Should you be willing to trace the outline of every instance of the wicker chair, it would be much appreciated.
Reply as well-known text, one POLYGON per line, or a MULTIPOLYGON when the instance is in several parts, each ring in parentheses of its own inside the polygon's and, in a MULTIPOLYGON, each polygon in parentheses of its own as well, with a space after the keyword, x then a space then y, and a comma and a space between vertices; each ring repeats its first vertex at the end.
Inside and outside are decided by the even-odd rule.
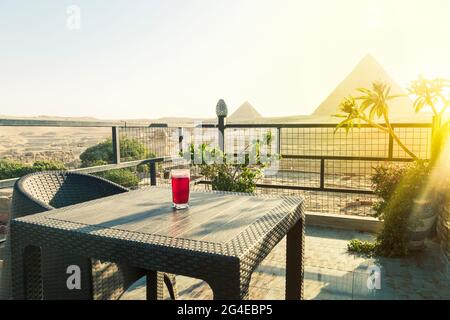
MULTIPOLYGON (((27 268, 41 268, 42 272, 42 288, 27 288, 29 296, 44 299, 117 299, 136 281, 145 275, 145 270, 135 268, 125 265, 91 259, 75 256, 69 252, 51 251, 48 247, 43 250, 36 248, 28 254, 35 254, 40 257, 41 266, 25 266, 25 277, 27 268), (78 265, 81 269, 81 274, 88 274, 92 277, 82 277, 81 290, 68 290, 66 284, 67 277, 66 268, 70 265, 78 265)), ((55 171, 53 172, 40 172, 27 175, 18 180, 14 187, 11 211, 11 219, 46 211, 125 192, 129 190, 104 179, 90 175, 63 171, 55 171)), ((10 267, 8 261, 10 253, 8 236, 5 249, 6 255, 4 268, 0 284, 1 288, 0 297, 4 298, 10 297, 10 267)), ((164 274, 164 281, 172 299, 176 299, 175 280, 173 275, 164 274)))

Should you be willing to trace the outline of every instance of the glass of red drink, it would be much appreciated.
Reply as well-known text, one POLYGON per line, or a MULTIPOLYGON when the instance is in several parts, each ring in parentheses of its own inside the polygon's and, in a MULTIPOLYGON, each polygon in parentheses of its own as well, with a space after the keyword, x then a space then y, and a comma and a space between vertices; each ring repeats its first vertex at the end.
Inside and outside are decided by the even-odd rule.
POLYGON ((173 207, 177 210, 189 208, 190 177, 190 171, 187 169, 175 169, 171 171, 172 191, 173 203, 173 207))

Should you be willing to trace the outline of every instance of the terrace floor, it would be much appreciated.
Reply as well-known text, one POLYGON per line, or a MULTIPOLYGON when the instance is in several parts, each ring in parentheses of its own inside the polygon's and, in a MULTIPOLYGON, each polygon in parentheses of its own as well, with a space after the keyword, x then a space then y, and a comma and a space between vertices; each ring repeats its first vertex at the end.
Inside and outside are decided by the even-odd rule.
MULTIPOLYGON (((450 275, 444 272, 440 262, 438 245, 432 242, 428 243, 425 252, 406 258, 371 258, 349 254, 346 248, 348 240, 355 238, 370 240, 373 236, 369 234, 352 231, 313 227, 309 227, 306 231, 305 284, 305 299, 450 299, 450 275), (379 266, 381 273, 381 288, 369 290, 367 286, 369 266, 379 266)), ((255 272, 252 278, 250 292, 250 299, 284 299, 285 277, 285 242, 283 239, 255 272)), ((200 280, 185 277, 177 276, 177 283, 180 299, 212 299, 212 292, 207 284, 200 280)), ((123 299, 145 299, 145 279, 141 279, 128 292, 124 294, 123 299)))

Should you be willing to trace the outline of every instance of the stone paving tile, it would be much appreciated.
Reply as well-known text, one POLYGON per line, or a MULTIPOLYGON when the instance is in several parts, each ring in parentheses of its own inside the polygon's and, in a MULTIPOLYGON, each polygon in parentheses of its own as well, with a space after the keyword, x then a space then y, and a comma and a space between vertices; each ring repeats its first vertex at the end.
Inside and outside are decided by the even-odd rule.
MULTIPOLYGON (((352 299, 450 299, 450 285, 437 270, 439 249, 435 243, 429 243, 426 251, 415 256, 401 259, 371 258, 349 254, 346 249, 348 240, 355 238, 367 240, 373 239, 373 235, 358 232, 314 227, 306 229, 305 276, 305 299, 337 299, 341 300, 352 299), (368 290, 367 285, 367 268, 372 265, 378 265, 381 270, 381 290, 368 290)), ((285 279, 285 261, 286 243, 283 239, 256 270, 251 280, 249 293, 250 299, 284 299, 285 279)), ((213 295, 208 285, 201 280, 177 276, 177 285, 180 295, 180 299, 212 299, 213 295)), ((141 280, 135 287, 124 295, 123 299, 145 299, 145 281, 141 280)))

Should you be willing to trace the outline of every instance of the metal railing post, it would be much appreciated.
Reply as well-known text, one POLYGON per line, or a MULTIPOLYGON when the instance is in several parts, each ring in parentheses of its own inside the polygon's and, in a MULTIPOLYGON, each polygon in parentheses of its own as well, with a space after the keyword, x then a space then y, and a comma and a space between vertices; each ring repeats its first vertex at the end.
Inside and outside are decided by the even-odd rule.
POLYGON ((184 131, 182 127, 178 127, 178 136, 179 152, 181 154, 183 154, 183 145, 184 135, 184 131))
POLYGON ((320 189, 324 189, 325 187, 325 159, 322 158, 320 161, 320 189))
POLYGON ((393 159, 393 150, 394 140, 392 136, 390 135, 389 136, 388 156, 388 159, 393 159))
POLYGON ((150 165, 150 184, 151 186, 155 186, 157 185, 156 172, 156 164, 155 162, 151 162, 150 165))
POLYGON ((443 146, 443 143, 440 130, 442 124, 442 120, 441 117, 437 116, 433 116, 432 120, 431 135, 431 144, 430 157, 431 163, 435 163, 438 157, 443 146))
POLYGON ((220 99, 217 104, 216 107, 216 115, 218 118, 218 142, 220 150, 224 153, 225 151, 225 118, 227 117, 228 113, 228 109, 226 104, 224 100, 220 99))
POLYGON ((218 141, 220 150, 223 152, 225 151, 225 117, 223 116, 219 116, 218 119, 218 141))
POLYGON ((279 127, 277 127, 277 155, 280 156, 281 156, 281 128, 279 127))
POLYGON ((119 127, 115 126, 113 127, 112 128, 112 138, 113 158, 113 163, 118 164, 119 164, 121 160, 120 157, 120 142, 119 131, 119 127))

